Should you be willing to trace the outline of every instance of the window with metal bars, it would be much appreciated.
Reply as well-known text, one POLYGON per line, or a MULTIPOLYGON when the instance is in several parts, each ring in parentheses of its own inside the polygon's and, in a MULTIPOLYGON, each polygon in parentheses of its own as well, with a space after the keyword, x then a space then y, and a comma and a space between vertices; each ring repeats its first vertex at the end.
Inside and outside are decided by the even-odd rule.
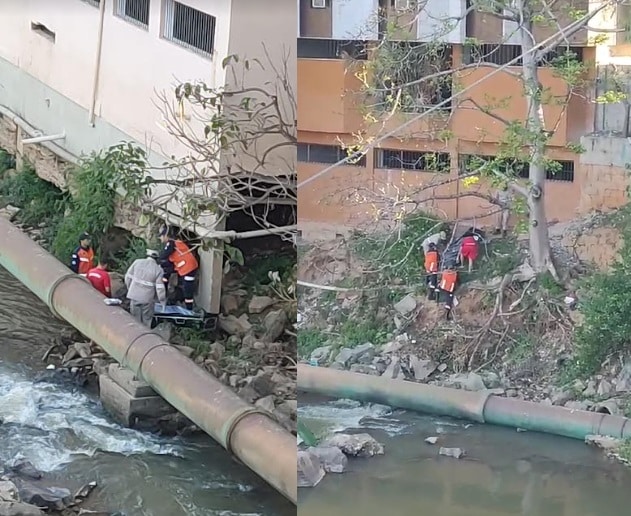
POLYGON ((346 57, 356 60, 366 60, 368 56, 368 47, 367 42, 356 40, 338 40, 319 38, 298 38, 297 43, 297 57, 309 59, 342 59, 346 57))
POLYGON ((216 19, 215 17, 174 0, 166 0, 165 5, 163 28, 163 38, 208 57, 212 56, 214 49, 214 44, 216 24, 216 19))
POLYGON ((116 0, 115 7, 115 15, 143 28, 147 29, 149 24, 150 4, 150 0, 116 0))
POLYGON ((299 143, 297 146, 297 161, 302 162, 328 164, 334 164, 344 159, 349 158, 346 163, 347 166, 353 166, 366 167, 366 160, 365 156, 350 159, 347 150, 339 146, 331 145, 313 144, 299 143))
MULTIPOLYGON (((486 63, 498 65, 505 65, 514 60, 513 66, 521 66, 523 61, 519 58, 522 53, 522 49, 520 45, 499 44, 480 44, 476 45, 465 45, 463 58, 464 64, 486 63)), ((539 66, 546 66, 559 60, 564 59, 569 59, 573 61, 583 62, 583 47, 560 47, 547 53, 538 63, 539 66)))
POLYGON ((431 152, 409 151, 389 149, 375 149, 375 158, 376 168, 383 169, 396 169, 413 170, 431 172, 449 173, 451 166, 451 158, 449 153, 443 152, 431 152))
POLYGON ((100 6, 100 0, 80 0, 83 2, 93 6, 98 7, 100 6))
MULTIPOLYGON (((546 180, 553 181, 574 182, 574 161, 562 160, 549 161, 546 172, 546 180)), ((502 160, 495 160, 495 164, 501 173, 518 177, 524 179, 528 179, 529 175, 529 162, 510 159, 504 159, 502 160)), ((459 174, 463 175, 480 167, 486 162, 494 161, 495 157, 488 155, 459 155, 459 174)))

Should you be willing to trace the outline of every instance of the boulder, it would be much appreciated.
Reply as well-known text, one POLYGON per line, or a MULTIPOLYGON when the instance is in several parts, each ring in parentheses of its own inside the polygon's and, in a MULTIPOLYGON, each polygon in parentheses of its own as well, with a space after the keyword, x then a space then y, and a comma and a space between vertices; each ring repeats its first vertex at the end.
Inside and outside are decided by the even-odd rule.
POLYGON ((288 322, 288 318, 286 312, 281 309, 277 310, 274 310, 267 313, 263 321, 263 325, 265 329, 262 339, 267 342, 274 342, 283 335, 288 322))
POLYGON ((8 469, 13 473, 19 477, 29 479, 38 480, 42 478, 42 474, 39 470, 35 468, 31 462, 23 460, 19 460, 15 464, 8 469))
POLYGON ((327 362, 331 354, 331 346, 323 346, 317 348, 313 350, 310 356, 310 362, 317 364, 322 364, 327 362))
POLYGON ((471 372, 472 373, 453 374, 445 381, 445 386, 458 388, 470 391, 477 391, 484 390, 486 387, 481 376, 475 373, 471 372))
POLYGON ((437 364, 431 360, 422 360, 414 356, 410 356, 409 362, 415 379, 418 381, 423 381, 427 379, 437 368, 437 364))
POLYGON ((417 301, 413 296, 408 294, 394 305, 394 308, 397 313, 403 316, 408 315, 416 309, 417 305, 417 301))
POLYGON ((585 438, 585 442, 589 445, 608 451, 615 450, 620 447, 623 443, 622 439, 617 439, 612 437, 599 435, 587 435, 585 438))
POLYGON ((36 506, 20 502, 4 501, 0 501, 0 516, 45 516, 45 513, 36 506))
POLYGON ((319 460, 326 473, 342 473, 345 471, 348 464, 348 459, 344 453, 337 447, 333 446, 328 446, 326 447, 318 447, 310 448, 308 451, 318 457, 319 460))
POLYGON ((274 299, 268 296, 254 296, 250 301, 248 307, 248 312, 251 314, 259 314, 263 312, 268 308, 276 303, 274 299))
POLYGON ((52 487, 41 487, 31 483, 25 482, 20 482, 19 489, 19 493, 20 499, 24 502, 35 506, 53 511, 63 511, 72 501, 72 493, 68 490, 64 488, 52 487))
POLYGON ((404 379, 404 374, 402 370, 401 371, 400 359, 398 356, 394 356, 391 361, 389 365, 388 365, 383 373, 382 377, 389 379, 404 379))
POLYGON ((270 413, 273 413, 275 408, 275 401, 273 395, 268 395, 256 401, 255 406, 270 413))
POLYGON ((224 316, 219 314, 218 325, 221 330, 230 335, 244 335, 250 331, 252 327, 246 314, 242 314, 239 318, 233 315, 224 316))
POLYGON ((355 434, 349 434, 339 433, 325 440, 323 445, 327 447, 337 447, 347 455, 355 457, 370 457, 384 454, 384 446, 367 433, 355 434))
POLYGON ((307 451, 298 451, 297 456, 298 487, 316 487, 325 476, 325 471, 316 455, 307 451))
POLYGON ((6 502, 15 501, 19 500, 18 490, 16 486, 13 482, 6 480, 8 481, 0 481, 0 501, 6 502))

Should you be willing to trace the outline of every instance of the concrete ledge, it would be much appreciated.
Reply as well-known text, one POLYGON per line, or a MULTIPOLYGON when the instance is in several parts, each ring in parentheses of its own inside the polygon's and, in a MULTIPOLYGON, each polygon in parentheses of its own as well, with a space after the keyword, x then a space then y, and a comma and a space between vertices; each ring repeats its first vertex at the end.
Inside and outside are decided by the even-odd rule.
POLYGON ((117 422, 126 427, 134 427, 138 419, 151 418, 158 418, 176 412, 176 409, 169 404, 159 396, 137 397, 132 396, 107 375, 99 376, 100 398, 104 408, 117 422))
POLYGON ((119 364, 114 363, 109 365, 108 373, 110 378, 133 397, 137 398, 154 396, 158 396, 151 386, 145 382, 137 379, 132 371, 123 367, 119 364))

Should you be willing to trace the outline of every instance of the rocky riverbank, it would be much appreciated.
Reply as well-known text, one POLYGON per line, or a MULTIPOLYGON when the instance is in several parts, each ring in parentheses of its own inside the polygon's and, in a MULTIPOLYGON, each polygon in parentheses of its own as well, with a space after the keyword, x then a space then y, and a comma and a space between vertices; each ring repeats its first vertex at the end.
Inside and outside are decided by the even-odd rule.
POLYGON ((39 471, 28 462, 18 461, 11 465, 0 466, 1 473, 0 478, 0 516, 44 516, 45 514, 59 516, 72 516, 82 514, 90 514, 96 516, 122 516, 118 513, 86 511, 81 507, 97 487, 97 483, 93 481, 84 485, 74 493, 69 489, 50 484, 43 473, 39 471))

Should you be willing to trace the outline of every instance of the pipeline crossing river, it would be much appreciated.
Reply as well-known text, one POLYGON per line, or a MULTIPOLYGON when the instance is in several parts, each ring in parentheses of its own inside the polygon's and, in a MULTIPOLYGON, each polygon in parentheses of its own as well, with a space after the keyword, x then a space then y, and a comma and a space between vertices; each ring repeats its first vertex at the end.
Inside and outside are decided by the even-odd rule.
POLYGON ((66 326, 53 318, 47 308, 5 270, 0 268, 0 450, 0 466, 21 459, 27 460, 44 473, 47 482, 74 491, 93 479, 100 485, 84 505, 86 509, 121 513, 127 516, 287 516, 296 512, 296 508, 246 468, 236 462, 218 445, 204 435, 188 439, 166 439, 123 428, 111 421, 103 411, 97 399, 79 389, 34 381, 44 364, 39 360, 52 337, 68 330, 66 326))

